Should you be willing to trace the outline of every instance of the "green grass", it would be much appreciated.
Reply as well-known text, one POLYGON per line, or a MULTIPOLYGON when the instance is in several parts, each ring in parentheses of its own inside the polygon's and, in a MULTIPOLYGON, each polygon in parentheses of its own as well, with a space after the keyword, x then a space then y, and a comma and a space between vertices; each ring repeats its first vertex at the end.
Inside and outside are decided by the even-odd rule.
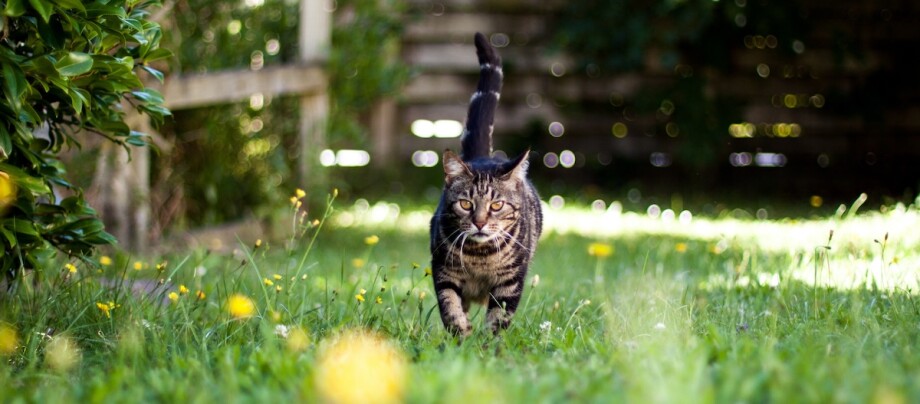
POLYGON ((396 222, 386 204, 345 209, 325 223, 307 255, 315 231, 253 248, 253 240, 242 240, 235 254, 184 251, 145 260, 147 267, 135 272, 132 257, 119 257, 105 269, 78 263, 78 273, 69 276, 62 262, 16 284, 15 293, 0 296, 0 322, 16 331, 18 342, 0 369, 0 395, 4 402, 133 402, 142 401, 241 402, 318 401, 316 376, 323 347, 337 333, 354 328, 370 329, 390 340, 407 359, 406 402, 917 402, 920 398, 920 304, 916 301, 920 213, 912 207, 810 220, 763 221, 695 218, 691 223, 667 222, 637 214, 547 209, 548 225, 531 270, 521 307, 511 328, 497 338, 484 331, 482 310, 473 310, 475 334, 460 345, 441 327, 429 275, 425 212, 402 212, 396 222), (228 296, 239 293, 253 298, 258 313, 251 319, 233 320, 225 309, 228 296), (293 351, 275 331, 278 324, 306 329, 312 344, 304 351, 293 351), (55 364, 51 340, 73 340, 81 352, 73 366, 55 364), (152 295, 136 294, 112 280, 124 277, 127 281, 164 279, 164 287, 152 295), (595 241, 613 246, 612 256, 602 259, 588 255, 588 246, 595 241), (167 296, 181 285, 191 290, 171 304, 167 296), (96 304, 115 302, 109 319, 96 304), (379 235, 379 245, 366 245, 365 236, 379 235), (154 267, 165 259, 168 263, 161 273, 154 267), (194 297, 199 289, 207 296, 201 301, 194 297), (366 289, 362 303, 355 297, 366 289))

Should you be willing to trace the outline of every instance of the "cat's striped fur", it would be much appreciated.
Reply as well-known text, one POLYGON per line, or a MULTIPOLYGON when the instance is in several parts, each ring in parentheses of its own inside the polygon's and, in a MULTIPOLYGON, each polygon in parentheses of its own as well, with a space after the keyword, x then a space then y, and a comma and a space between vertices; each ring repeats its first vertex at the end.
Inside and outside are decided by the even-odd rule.
POLYGON ((535 189, 526 178, 529 150, 512 160, 492 156, 492 134, 494 115, 500 95, 503 76, 501 60, 484 35, 476 33, 475 42, 480 65, 480 76, 476 91, 471 98, 466 124, 461 140, 462 158, 447 149, 444 154, 445 185, 439 205, 431 222, 431 245, 433 278, 442 320, 446 328, 456 335, 467 336, 471 331, 468 313, 471 302, 487 305, 486 321, 495 333, 508 326, 521 298, 526 274, 542 230, 542 215, 540 201, 535 189))

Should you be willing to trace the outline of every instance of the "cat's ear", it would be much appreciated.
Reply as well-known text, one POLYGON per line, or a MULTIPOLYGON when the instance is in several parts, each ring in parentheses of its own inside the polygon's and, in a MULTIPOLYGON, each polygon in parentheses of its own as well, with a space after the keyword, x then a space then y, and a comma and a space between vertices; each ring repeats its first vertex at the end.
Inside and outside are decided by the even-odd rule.
POLYGON ((516 178, 520 180, 525 180, 529 166, 529 160, 528 160, 530 149, 526 149, 523 153, 513 160, 506 163, 504 167, 506 173, 502 175, 502 179, 508 180, 509 179, 516 178))
POLYGON ((447 181, 459 176, 472 176, 471 172, 466 164, 455 153, 448 149, 444 152, 442 160, 447 181))

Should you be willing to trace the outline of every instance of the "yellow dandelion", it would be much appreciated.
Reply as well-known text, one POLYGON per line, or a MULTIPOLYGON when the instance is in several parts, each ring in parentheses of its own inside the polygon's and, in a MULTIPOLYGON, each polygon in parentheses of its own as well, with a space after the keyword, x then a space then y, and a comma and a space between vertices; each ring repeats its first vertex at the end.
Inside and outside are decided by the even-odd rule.
POLYGON ((260 248, 262 244, 262 240, 261 239, 257 239, 254 245, 254 246, 256 249, 260 248))
POLYGON ((77 269, 73 264, 69 263, 68 262, 65 266, 65 267, 69 273, 73 274, 77 273, 77 269))
POLYGON ((114 303, 108 303, 98 302, 97 301, 96 306, 107 318, 111 318, 111 311, 114 307, 114 303))
POLYGON ((271 279, 265 278, 264 277, 263 282, 266 286, 273 286, 274 284, 274 283, 271 279))
POLYGON ((685 253, 688 249, 688 247, 686 243, 680 242, 675 245, 675 251, 679 253, 685 253))
POLYGON ((175 292, 171 292, 168 294, 168 298, 171 302, 175 303, 178 302, 179 298, 179 295, 175 292))
POLYGON ((252 317, 255 311, 255 304, 251 299, 243 295, 235 294, 228 299, 227 305, 227 309, 231 316, 239 319, 252 317))
POLYGON ((112 260, 109 256, 101 256, 99 260, 100 265, 105 266, 109 266, 111 265, 113 261, 112 260))
POLYGON ((333 403, 352 403, 363 402, 394 403, 403 402, 408 365, 403 353, 392 344, 378 336, 360 331, 345 333, 326 344, 318 357, 314 382, 322 401, 333 403))
POLYGON ((296 196, 292 196, 289 200, 292 206, 296 206, 298 199, 297 200, 296 196))
POLYGON ((310 343, 310 338, 308 334, 302 327, 297 327, 290 330, 288 334, 287 341, 287 347, 289 351, 296 352, 300 352, 304 351, 309 347, 310 343))
POLYGON ((165 270, 168 264, 165 260, 164 262, 157 264, 156 267, 155 267, 158 272, 161 272, 165 270))
POLYGON ((382 304, 383 301, 381 296, 377 296, 375 300, 375 303, 378 304, 382 304))
POLYGON ((379 237, 376 235, 372 235, 367 237, 364 239, 365 244, 369 245, 370 246, 376 245, 379 241, 379 237))
POLYGON ((419 294, 419 300, 424 300, 427 295, 425 291, 421 291, 419 294))
POLYGON ((181 285, 180 283, 179 289, 179 293, 183 295, 187 294, 189 293, 189 289, 184 285, 181 285))
POLYGON ((278 285, 275 287, 275 291, 279 293, 283 290, 282 286, 278 285))
POLYGON ((426 267, 424 271, 424 276, 431 276, 432 274, 432 268, 430 267, 426 267))
POLYGON ((363 288, 359 290, 359 294, 364 295, 367 293, 366 289, 363 289, 363 288))
POLYGON ((411 265, 413 270, 416 269, 417 269, 421 266, 418 263, 414 262, 412 262, 411 265))
POLYGON ((365 298, 363 294, 357 294, 356 296, 355 294, 355 299, 359 302, 364 302, 365 300, 365 298))
POLYGON ((611 245, 603 243, 596 242, 592 243, 588 246, 588 255, 600 258, 605 258, 610 256, 614 253, 614 249, 611 245))
POLYGON ((356 268, 362 268, 365 266, 366 262, 364 259, 358 258, 354 258, 351 262, 353 267, 356 268))
POLYGON ((306 196, 306 192, 302 189, 299 189, 299 188, 295 190, 295 195, 297 199, 303 198, 306 196))
POLYGON ((16 352, 19 344, 18 336, 16 330, 7 324, 0 323, 0 355, 10 355, 16 352))
POLYGON ((199 290, 196 292, 196 296, 198 300, 203 300, 206 298, 206 294, 203 291, 199 290))
POLYGON ((302 206, 302 201, 296 201, 295 205, 294 203, 295 208, 299 210, 302 206))
POLYGON ((133 269, 137 271, 139 271, 143 269, 144 264, 140 261, 135 261, 133 264, 133 269))
POLYGON ((283 279, 282 275, 278 274, 274 274, 273 276, 274 280, 281 280, 283 279))

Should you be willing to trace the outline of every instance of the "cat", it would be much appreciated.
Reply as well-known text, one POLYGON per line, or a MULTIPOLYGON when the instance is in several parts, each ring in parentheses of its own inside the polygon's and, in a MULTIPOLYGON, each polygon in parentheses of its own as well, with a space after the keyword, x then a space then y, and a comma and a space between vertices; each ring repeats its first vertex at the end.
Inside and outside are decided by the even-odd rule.
POLYGON ((509 326, 523 293, 525 278, 542 231, 542 212, 539 196, 527 177, 529 149, 512 160, 492 156, 492 138, 494 115, 500 97, 503 75, 501 59, 483 34, 476 33, 474 40, 480 65, 480 74, 476 91, 472 96, 461 140, 461 157, 448 149, 443 154, 445 184, 439 204, 430 224, 430 248, 432 256, 432 274, 442 322, 447 330, 461 338, 472 333, 468 313, 471 302, 487 306, 486 322, 495 334, 509 326))

